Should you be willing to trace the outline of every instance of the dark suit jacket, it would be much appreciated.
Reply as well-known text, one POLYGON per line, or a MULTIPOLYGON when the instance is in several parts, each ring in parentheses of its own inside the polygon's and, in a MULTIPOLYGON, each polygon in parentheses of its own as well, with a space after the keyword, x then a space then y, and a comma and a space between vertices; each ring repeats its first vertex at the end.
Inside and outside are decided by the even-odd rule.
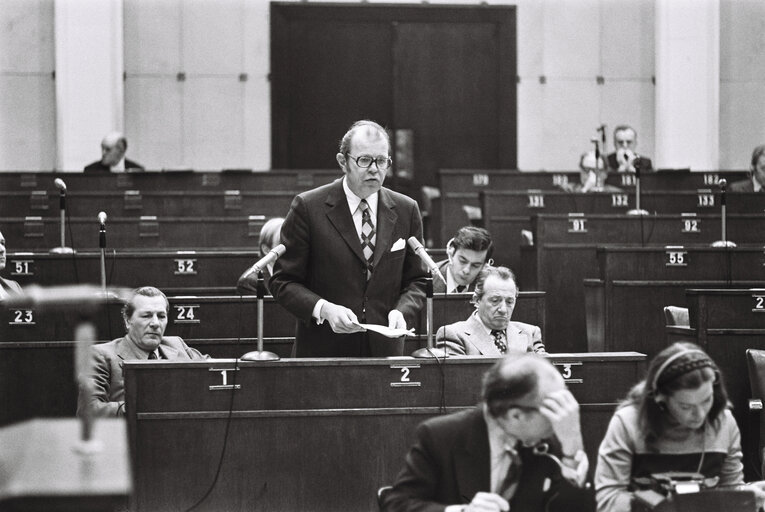
MULTIPOLYGON (((147 360, 147 354, 136 346, 133 342, 124 337, 108 342, 91 346, 90 358, 92 374, 87 377, 92 385, 90 390, 80 384, 79 388, 77 416, 83 415, 86 407, 90 407, 93 415, 101 417, 124 415, 124 407, 125 395, 122 365, 125 360, 147 360)), ((195 349, 188 347, 180 337, 173 336, 162 338, 159 348, 166 360, 199 360, 209 358, 195 349)))
MULTIPOLYGON (((619 165, 616 152, 612 152, 607 157, 607 163, 610 170, 614 172, 618 171, 619 165)), ((650 158, 640 155, 641 162, 641 166, 640 170, 649 172, 653 171, 652 162, 650 158)))
POLYGON ((301 194, 294 198, 281 230, 281 242, 286 248, 285 254, 276 262, 269 288, 276 300, 298 319, 295 354, 299 357, 355 357, 399 355, 403 354, 403 339, 389 339, 373 333, 335 334, 327 322, 317 326, 311 316, 314 307, 320 298, 349 308, 356 314, 360 322, 388 325, 388 312, 395 308, 403 313, 408 326, 413 326, 424 300, 427 271, 420 259, 405 243, 412 235, 422 240, 422 224, 419 210, 414 200, 385 188, 379 191, 373 273, 368 282, 366 262, 342 185, 342 179, 301 194), (391 250, 394 243, 402 248, 391 250))
POLYGON ((16 281, 4 278, 0 276, 0 287, 6 290, 8 294, 17 293, 21 293, 22 289, 20 285, 16 281))
MULTIPOLYGON (((740 180, 732 183, 729 186, 728 191, 736 193, 741 192, 754 192, 754 184, 751 177, 744 180, 740 180)), ((765 187, 763 187, 759 192, 765 192, 765 187)))
MULTIPOLYGON (((440 278, 433 276, 433 288, 434 294, 438 293, 442 294, 446 292, 446 284, 440 278)), ((447 269, 449 266, 449 260, 447 259, 441 261, 437 263, 439 270, 446 279, 447 277, 447 269)), ((474 280, 463 293, 473 292, 475 288, 475 280, 474 280)))
MULTIPOLYGON (((111 172, 110 168, 102 163, 101 160, 99 160, 85 166, 84 171, 86 173, 111 172)), ((143 171, 146 169, 139 164, 126 158, 125 159, 125 170, 128 171, 129 170, 133 172, 139 171, 143 171)))
MULTIPOLYGON (((480 406, 473 409, 429 419, 419 425, 416 431, 416 440, 406 457, 404 469, 400 472, 393 487, 384 497, 383 510, 387 512, 442 512, 447 505, 468 504, 477 492, 491 492, 490 475, 490 450, 487 426, 480 406)), ((543 510, 573 512, 594 510, 594 497, 591 490, 577 488, 561 477, 559 469, 547 455, 531 455, 523 458, 523 465, 517 489, 511 501, 511 512, 538 512, 543 510), (543 491, 544 478, 551 478, 551 485, 547 492, 543 491)))

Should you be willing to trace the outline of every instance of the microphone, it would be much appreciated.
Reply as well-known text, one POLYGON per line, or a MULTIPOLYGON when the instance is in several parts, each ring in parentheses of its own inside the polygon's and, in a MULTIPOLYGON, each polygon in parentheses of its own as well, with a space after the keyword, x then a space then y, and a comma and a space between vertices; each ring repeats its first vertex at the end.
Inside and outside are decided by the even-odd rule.
POLYGON ((65 183, 62 179, 58 178, 57 177, 54 181, 54 186, 58 189, 63 193, 67 192, 67 187, 65 183))
POLYGON ((267 267, 268 265, 273 263, 286 252, 286 248, 282 243, 272 248, 269 252, 246 271, 240 279, 244 278, 254 273, 261 271, 267 267))
POLYGON ((723 178, 721 179, 719 179, 718 184, 721 189, 722 193, 726 191, 727 184, 727 180, 723 178))
POLYGON ((437 264, 433 260, 427 253, 425 249, 415 236, 411 236, 407 241, 410 248, 418 255, 428 268, 432 274, 437 275, 446 285, 446 280, 438 268, 437 264))
POLYGON ((104 227, 107 219, 107 215, 105 212, 101 211, 98 215, 98 220, 102 227, 104 227))

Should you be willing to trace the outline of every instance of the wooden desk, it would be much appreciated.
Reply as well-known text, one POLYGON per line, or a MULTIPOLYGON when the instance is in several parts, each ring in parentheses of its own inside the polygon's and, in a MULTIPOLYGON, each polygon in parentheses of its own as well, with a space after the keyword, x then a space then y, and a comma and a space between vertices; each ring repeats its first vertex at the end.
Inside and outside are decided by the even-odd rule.
MULTIPOLYGON (((663 215, 643 217, 611 215, 589 215, 577 216, 555 215, 538 215, 533 219, 534 247, 523 247, 520 275, 522 289, 545 290, 548 323, 546 339, 558 350, 587 351, 586 345, 576 345, 586 340, 584 278, 599 278, 599 272, 596 248, 605 244, 659 246, 680 244, 686 245, 711 243, 720 237, 720 216, 702 215, 691 216, 675 215, 663 215)), ((728 216, 728 237, 743 246, 748 243, 761 245, 765 224, 765 215, 747 215, 737 214, 728 216)), ((507 233, 506 226, 513 226, 514 220, 506 222, 501 218, 490 219, 489 229, 494 233, 507 233)), ((495 237, 496 252, 502 253, 509 241, 495 237)))
MULTIPOLYGON (((376 510, 376 489, 393 481, 413 440, 414 427, 424 419, 439 414, 441 403, 450 412, 474 406, 478 402, 481 376, 495 360, 463 357, 439 361, 410 359, 297 359, 266 363, 240 363, 236 372, 232 361, 183 363, 129 362, 124 365, 129 429, 136 477, 136 509, 140 511, 189 507, 201 497, 213 480, 223 445, 231 405, 234 411, 227 434, 226 452, 216 486, 200 510, 376 510), (210 386, 233 385, 234 378, 240 390, 217 389, 210 386)), ((557 354, 550 357, 568 379, 570 388, 582 404, 582 422, 586 448, 592 461, 618 400, 643 373, 645 356, 635 353, 557 354)))
POLYGON ((686 306, 685 289, 691 288, 752 287, 765 285, 765 254, 762 247, 721 248, 672 246, 664 248, 652 247, 597 247, 600 279, 585 279, 585 292, 587 320, 588 348, 593 351, 641 350, 650 359, 666 346, 663 307, 667 305, 686 306), (592 308, 596 304, 602 304, 602 308, 592 308))
POLYGON ((765 349, 765 290, 733 289, 692 289, 686 291, 691 327, 689 333, 695 335, 695 340, 715 361, 723 374, 734 410, 734 414, 742 431, 742 443, 747 479, 753 479, 760 469, 760 463, 758 459, 759 429, 756 425, 757 418, 748 412, 748 399, 751 395, 745 352, 748 348, 765 349))
POLYGON ((132 488, 125 420, 120 419, 98 420, 94 428, 94 438, 101 442, 102 451, 85 457, 75 451, 80 435, 80 423, 74 419, 37 419, 0 428, 0 490, 0 509, 18 511, 50 511, 67 512, 124 510, 132 488))

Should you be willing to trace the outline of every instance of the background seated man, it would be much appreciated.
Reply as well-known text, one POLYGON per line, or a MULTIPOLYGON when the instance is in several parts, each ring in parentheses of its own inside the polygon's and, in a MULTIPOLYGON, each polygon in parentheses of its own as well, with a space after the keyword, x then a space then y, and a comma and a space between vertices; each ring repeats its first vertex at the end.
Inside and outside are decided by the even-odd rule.
POLYGON ((100 160, 87 165, 84 169, 85 173, 102 172, 109 172, 114 171, 119 172, 127 170, 138 171, 143 171, 144 167, 137 163, 126 158, 125 155, 127 148, 127 141, 123 134, 119 132, 111 132, 104 137, 101 143, 102 158, 100 160))
POLYGON ((765 144, 757 146, 753 151, 750 168, 751 177, 746 179, 731 183, 729 189, 732 192, 763 192, 765 183, 765 144))
POLYGON ((594 151, 589 151, 582 154, 579 161, 580 177, 579 183, 567 183, 561 186, 562 189, 569 192, 583 193, 588 192, 622 192, 620 188, 605 183, 608 171, 605 161, 602 156, 597 160, 594 151))
POLYGON ((583 448, 578 403, 568 390, 559 372, 544 358, 531 354, 523 354, 500 359, 483 377, 482 402, 476 408, 429 419, 417 426, 415 443, 406 457, 405 467, 399 474, 393 487, 384 497, 383 510, 390 512, 419 510, 453 512, 496 511, 530 512, 535 511, 584 512, 594 510, 593 493, 584 486, 589 465, 583 448))
POLYGON ((91 349, 90 374, 80 377, 77 415, 108 416, 124 416, 125 393, 122 367, 123 361, 130 360, 164 359, 175 360, 199 360, 209 358, 195 349, 188 347, 180 337, 164 337, 169 309, 169 303, 164 293, 154 287, 143 287, 135 290, 123 308, 123 317, 127 332, 125 336, 106 343, 93 345, 91 349))
POLYGON ((518 292, 514 274, 506 267, 495 267, 487 265, 479 274, 472 300, 476 309, 467 320, 440 327, 436 335, 436 346, 444 349, 451 355, 482 355, 498 357, 511 352, 530 352, 545 353, 540 327, 510 320, 517 300, 518 292))
MULTIPOLYGON (((637 133, 631 126, 625 125, 620 125, 615 128, 613 136, 615 151, 607 156, 608 165, 611 171, 620 172, 635 172, 635 166, 637 139, 637 133)), ((652 171, 652 163, 650 158, 640 155, 640 171, 652 171)))
MULTIPOLYGON (((262 258, 272 250, 276 245, 280 244, 280 231, 285 218, 276 217, 269 220, 262 226, 259 237, 259 257, 262 258)), ((257 293, 257 280, 258 276, 256 272, 250 273, 248 268, 240 277, 237 284, 237 293, 242 294, 253 294, 257 293)), ((268 281, 273 273, 274 264, 270 264, 263 270, 264 284, 267 294, 268 292, 268 281)))
MULTIPOLYGON (((9 279, 6 279, 0 276, 0 302, 12 294, 21 292, 21 287, 17 282, 9 279)), ((6 265, 6 241, 1 231, 0 233, 0 271, 4 270, 6 265)))
POLYGON ((447 244, 447 259, 438 263, 439 270, 448 282, 444 283, 441 279, 434 279, 433 284, 434 293, 459 293, 473 291, 476 277, 487 261, 491 258, 493 251, 493 242, 490 234, 486 229, 472 226, 466 226, 459 229, 457 233, 447 244))

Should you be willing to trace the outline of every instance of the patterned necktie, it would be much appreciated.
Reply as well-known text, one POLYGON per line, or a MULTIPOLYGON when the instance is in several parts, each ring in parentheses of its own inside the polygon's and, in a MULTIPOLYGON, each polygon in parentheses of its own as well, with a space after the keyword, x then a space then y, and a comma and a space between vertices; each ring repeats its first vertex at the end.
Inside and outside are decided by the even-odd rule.
POLYGON ((376 235, 374 224, 370 214, 370 209, 366 200, 362 199, 359 206, 362 212, 362 219, 360 239, 363 253, 367 261, 367 279, 371 278, 374 251, 375 247, 376 235))
POLYGON ((151 360, 156 360, 157 358, 157 356, 156 351, 153 351, 149 353, 148 359, 151 360))
POLYGON ((505 354, 507 352, 506 335, 505 330, 492 330, 491 334, 494 340, 495 345, 501 354, 505 354))

